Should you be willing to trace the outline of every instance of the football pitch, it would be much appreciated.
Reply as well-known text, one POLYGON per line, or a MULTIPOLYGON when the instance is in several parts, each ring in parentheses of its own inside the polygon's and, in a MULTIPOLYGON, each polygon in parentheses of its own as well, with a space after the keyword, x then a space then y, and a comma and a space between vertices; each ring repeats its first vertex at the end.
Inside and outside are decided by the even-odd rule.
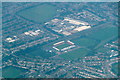
POLYGON ((57 46, 58 49, 63 49, 63 48, 71 46, 70 44, 66 43, 62 44, 57 46))

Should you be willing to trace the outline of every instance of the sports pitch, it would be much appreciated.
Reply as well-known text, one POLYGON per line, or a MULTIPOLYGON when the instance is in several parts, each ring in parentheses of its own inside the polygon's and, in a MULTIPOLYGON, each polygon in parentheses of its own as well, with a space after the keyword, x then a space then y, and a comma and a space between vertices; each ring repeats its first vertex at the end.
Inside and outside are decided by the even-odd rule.
POLYGON ((66 43, 62 44, 61 44, 56 47, 59 49, 63 49, 63 48, 71 46, 70 44, 66 43))
POLYGON ((25 70, 21 68, 18 68, 11 66, 4 68, 2 74, 3 77, 8 78, 14 78, 18 77, 22 74, 23 74, 25 70))
POLYGON ((43 23, 48 21, 53 18, 56 14, 57 13, 56 9, 57 8, 53 6, 48 4, 42 4, 31 8, 25 9, 19 12, 18 11, 18 15, 29 20, 39 23, 43 23))
POLYGON ((88 38, 84 37, 86 38, 81 38, 73 39, 72 41, 76 44, 80 46, 86 47, 93 48, 98 44, 98 41, 88 38))
POLYGON ((59 55, 61 58, 68 60, 73 60, 81 57, 85 57, 89 52, 90 54, 90 51, 84 48, 78 48, 80 49, 76 49, 72 51, 59 55))
POLYGON ((110 27, 112 26, 109 27, 101 28, 92 33, 87 36, 94 39, 101 40, 102 41, 110 38, 114 36, 118 36, 118 28, 114 26, 115 27, 110 27))

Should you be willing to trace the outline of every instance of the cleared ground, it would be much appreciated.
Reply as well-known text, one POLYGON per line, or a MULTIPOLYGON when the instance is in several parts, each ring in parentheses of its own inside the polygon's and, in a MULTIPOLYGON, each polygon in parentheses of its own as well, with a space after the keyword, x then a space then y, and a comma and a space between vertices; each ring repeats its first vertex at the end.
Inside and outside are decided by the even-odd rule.
POLYGON ((48 4, 42 4, 38 6, 37 6, 27 9, 21 10, 23 11, 18 12, 18 16, 19 14, 20 16, 25 18, 29 20, 31 20, 35 22, 42 23, 46 22, 54 17, 56 13, 56 7, 53 6, 48 4))

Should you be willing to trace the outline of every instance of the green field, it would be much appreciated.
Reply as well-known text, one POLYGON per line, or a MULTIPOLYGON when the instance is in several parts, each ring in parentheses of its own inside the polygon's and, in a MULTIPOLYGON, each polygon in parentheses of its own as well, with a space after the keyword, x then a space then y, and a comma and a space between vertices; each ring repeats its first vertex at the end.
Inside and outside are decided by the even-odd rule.
POLYGON ((92 33, 87 36, 94 39, 101 40, 102 41, 110 38, 114 36, 118 36, 118 28, 116 27, 107 27, 99 29, 92 33))
POLYGON ((64 59, 69 60, 73 60, 81 57, 85 57, 89 52, 90 54, 90 51, 84 48, 81 48, 74 50, 60 55, 59 56, 64 59))
POLYGON ((35 46, 30 48, 27 48, 26 50, 18 52, 17 53, 18 57, 20 55, 32 57, 37 57, 35 56, 39 57, 38 56, 43 58, 47 58, 51 57, 55 55, 55 53, 52 53, 44 51, 41 47, 43 46, 40 45, 35 46))
POLYGON ((57 46, 58 49, 62 49, 66 47, 70 46, 70 44, 66 43, 62 44, 57 46))
POLYGON ((78 39, 74 39, 71 41, 80 46, 81 46, 93 48, 94 47, 99 43, 95 40, 87 38, 76 38, 78 39))
POLYGON ((24 73, 24 69, 14 67, 10 66, 9 67, 3 68, 2 73, 2 77, 7 78, 17 78, 21 75, 19 74, 22 74, 24 73))
POLYGON ((118 63, 114 63, 113 65, 112 63, 112 69, 113 73, 117 75, 119 71, 118 71, 120 68, 118 65, 118 63))
POLYGON ((53 6, 48 4, 44 4, 37 6, 27 9, 21 10, 23 11, 18 12, 18 16, 19 15, 27 19, 31 20, 35 22, 42 23, 46 22, 53 18, 56 14, 57 13, 56 9, 57 8, 53 6))
POLYGON ((111 50, 110 48, 102 47, 101 47, 97 49, 97 53, 98 52, 104 53, 111 50))

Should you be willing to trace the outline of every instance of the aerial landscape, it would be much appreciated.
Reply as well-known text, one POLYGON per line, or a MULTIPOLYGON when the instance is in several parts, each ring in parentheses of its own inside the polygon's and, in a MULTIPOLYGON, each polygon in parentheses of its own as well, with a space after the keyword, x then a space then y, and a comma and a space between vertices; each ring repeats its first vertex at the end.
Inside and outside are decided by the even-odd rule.
POLYGON ((118 59, 119 61, 118 53, 119 49, 118 48, 118 2, 3 2, 2 5, 2 77, 5 78, 118 78, 118 59))

